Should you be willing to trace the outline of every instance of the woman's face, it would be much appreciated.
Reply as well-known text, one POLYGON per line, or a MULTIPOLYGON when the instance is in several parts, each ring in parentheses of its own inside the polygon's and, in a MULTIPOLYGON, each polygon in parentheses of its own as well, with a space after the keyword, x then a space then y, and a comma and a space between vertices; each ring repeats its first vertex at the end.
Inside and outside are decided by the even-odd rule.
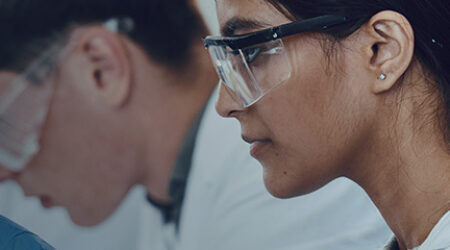
MULTIPOLYGON (((228 90, 222 83, 217 108, 220 115, 238 119, 241 124, 243 138, 251 144, 250 150, 252 155, 260 161, 264 168, 264 178, 267 189, 276 197, 286 198, 307 193, 315 190, 337 177, 347 175, 364 141, 368 139, 372 120, 371 109, 374 100, 366 83, 377 78, 369 75, 363 67, 357 67, 360 59, 358 54, 357 39, 351 36, 338 45, 337 51, 328 54, 324 52, 325 44, 310 34, 300 34, 283 39, 289 58, 292 70, 290 78, 271 91, 256 103, 248 108, 244 108, 234 101, 228 90)), ((292 22, 264 0, 217 0, 217 7, 220 25, 223 29, 230 26, 230 20, 238 24, 235 34, 253 32, 258 30, 245 25, 254 22, 263 23, 268 27, 292 22), (235 22, 240 19, 247 22, 235 22)))

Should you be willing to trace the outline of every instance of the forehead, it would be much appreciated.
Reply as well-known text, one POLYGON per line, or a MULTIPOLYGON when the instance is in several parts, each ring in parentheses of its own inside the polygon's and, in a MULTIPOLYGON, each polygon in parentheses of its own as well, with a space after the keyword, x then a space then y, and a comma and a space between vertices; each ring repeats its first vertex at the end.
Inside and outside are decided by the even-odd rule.
POLYGON ((264 25, 265 26, 271 26, 280 25, 291 21, 281 13, 272 5, 268 1, 264 0, 216 0, 216 4, 219 21, 222 31, 229 21, 234 19, 255 21, 264 25))

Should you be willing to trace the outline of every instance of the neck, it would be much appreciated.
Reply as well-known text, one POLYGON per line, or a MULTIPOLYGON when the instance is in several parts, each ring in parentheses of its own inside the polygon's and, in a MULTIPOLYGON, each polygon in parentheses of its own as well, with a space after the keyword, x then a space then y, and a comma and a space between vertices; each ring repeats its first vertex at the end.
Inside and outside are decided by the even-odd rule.
POLYGON ((362 149, 362 158, 358 159, 358 163, 352 166, 359 169, 351 172, 360 174, 356 175, 346 175, 364 188, 380 211, 397 238, 401 249, 410 249, 420 246, 443 215, 447 213, 450 207, 450 157, 444 145, 440 130, 435 128, 431 125, 420 125, 421 131, 417 130, 418 121, 411 121, 411 114, 406 114, 405 110, 417 110, 410 106, 399 112, 397 119, 391 119, 389 126, 382 126, 392 131, 383 131, 379 134, 372 136, 368 148, 362 149))
MULTIPOLYGON (((140 163, 141 167, 139 182, 146 187, 148 194, 153 198, 161 202, 171 202, 168 193, 170 179, 176 159, 178 155, 185 137, 191 127, 194 120, 205 106, 217 82, 217 77, 201 44, 199 46, 194 46, 188 65, 182 72, 165 69, 159 76, 160 81, 151 84, 158 84, 157 88, 153 86, 141 91, 143 102, 141 106, 142 125, 142 141, 140 155, 140 163)), ((153 77, 143 76, 143 85, 149 85, 148 79, 156 79, 153 77)))

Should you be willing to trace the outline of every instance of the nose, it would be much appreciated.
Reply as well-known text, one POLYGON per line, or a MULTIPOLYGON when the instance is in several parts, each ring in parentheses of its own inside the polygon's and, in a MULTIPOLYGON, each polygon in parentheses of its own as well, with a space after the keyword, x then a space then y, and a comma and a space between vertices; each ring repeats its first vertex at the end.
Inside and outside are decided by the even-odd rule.
POLYGON ((223 83, 222 80, 219 84, 219 96, 216 105, 216 109, 219 115, 223 117, 229 118, 235 116, 237 112, 239 112, 243 110, 244 109, 240 103, 239 103, 235 100, 230 92, 231 90, 227 88, 223 83))

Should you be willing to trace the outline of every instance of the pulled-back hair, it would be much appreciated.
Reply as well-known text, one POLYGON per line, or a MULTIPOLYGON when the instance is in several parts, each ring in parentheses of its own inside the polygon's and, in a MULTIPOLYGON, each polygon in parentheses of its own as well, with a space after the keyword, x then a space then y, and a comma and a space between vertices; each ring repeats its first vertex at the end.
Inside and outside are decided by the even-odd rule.
POLYGON ((450 1, 446 0, 332 0, 266 0, 285 15, 294 19, 304 19, 328 14, 335 15, 355 16, 359 17, 349 24, 340 26, 325 32, 330 36, 338 41, 350 35, 358 29, 374 15, 379 12, 385 10, 390 10, 395 11, 405 16, 411 24, 414 31, 415 39, 415 57, 427 72, 431 73, 433 79, 441 94, 442 103, 445 107, 444 114, 438 114, 443 122, 440 124, 445 135, 447 142, 450 143, 450 34, 449 30, 450 24, 450 1))
POLYGON ((134 23, 134 30, 127 35, 148 53, 150 57, 170 66, 178 66, 184 63, 193 41, 203 29, 199 18, 186 0, 0 0, 0 68, 19 71, 23 69, 29 61, 38 56, 39 52, 49 46, 56 36, 66 35, 70 27, 77 25, 101 23, 111 18, 131 18, 134 23))

